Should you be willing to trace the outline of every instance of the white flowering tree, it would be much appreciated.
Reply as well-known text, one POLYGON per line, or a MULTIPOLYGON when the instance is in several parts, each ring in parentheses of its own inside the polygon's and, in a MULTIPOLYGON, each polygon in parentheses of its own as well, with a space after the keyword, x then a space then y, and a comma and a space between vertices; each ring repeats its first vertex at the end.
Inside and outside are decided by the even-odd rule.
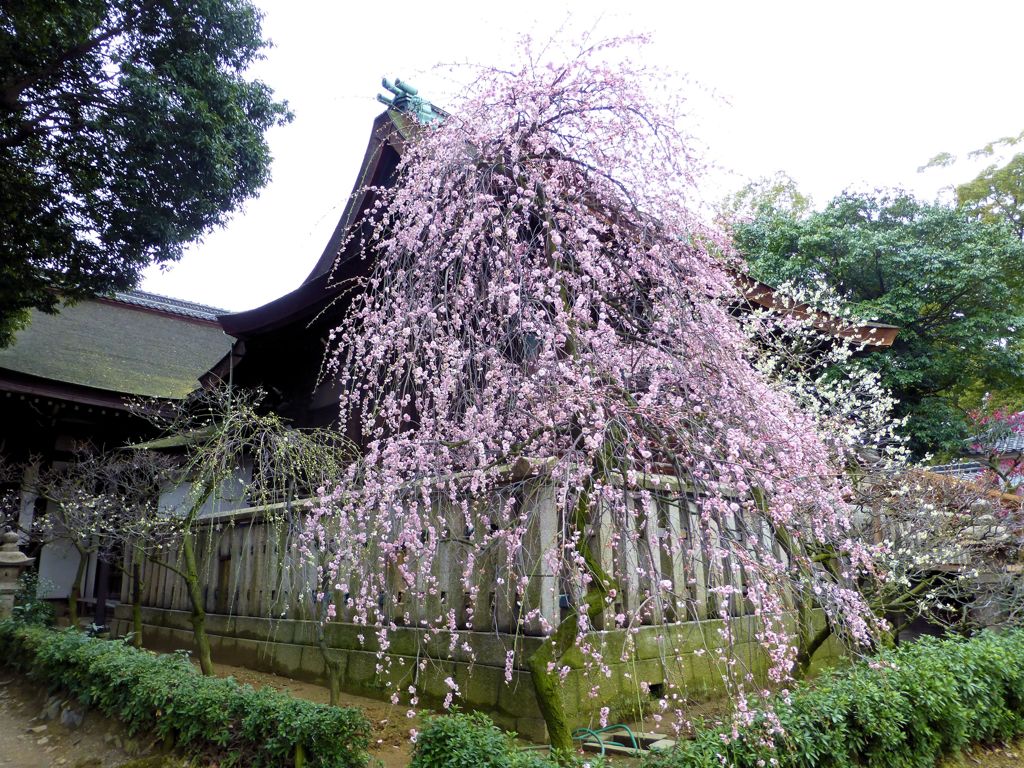
MULTIPOLYGON (((68 541, 79 556, 68 599, 68 612, 72 627, 78 626, 78 606, 84 574, 92 554, 107 567, 119 566, 130 550, 134 622, 137 644, 141 644, 141 627, 138 574, 141 561, 147 551, 152 551, 173 534, 174 523, 159 514, 157 505, 160 488, 170 479, 174 470, 173 464, 164 456, 140 453, 127 449, 101 451, 89 446, 80 446, 70 461, 55 463, 39 472, 34 490, 47 502, 45 509, 34 519, 32 535, 43 542, 68 541)), ((96 624, 105 624, 105 595, 101 594, 97 610, 96 624)))
MULTIPOLYGON (((811 293, 786 283, 775 294, 777 306, 771 311, 758 310, 743 316, 742 324, 761 352, 755 365, 815 419, 835 458, 844 461, 850 485, 848 501, 856 511, 850 539, 870 555, 871 566, 860 571, 857 588, 885 630, 883 640, 895 643, 903 626, 917 620, 966 632, 983 624, 1019 621, 1024 603, 1016 562, 1024 542, 1024 517, 1018 496, 1002 494, 995 474, 969 479, 937 475, 912 463, 900 420, 893 418, 895 399, 857 355, 873 342, 870 331, 825 288, 811 293)), ((813 620, 818 601, 811 581, 794 587, 794 602, 799 621, 795 674, 805 675, 816 652, 835 630, 826 611, 824 623, 813 620)), ((1013 432, 1013 422, 1003 411, 991 410, 990 418, 974 417, 989 429, 979 429, 972 448, 995 456, 998 442, 1013 432)), ((803 560, 830 569, 843 569, 846 558, 843 548, 812 542, 803 560)), ((777 531, 784 550, 804 545, 777 531)), ((1007 476, 1014 470, 1012 460, 1000 465, 1007 476)))
MULTIPOLYGON (((494 610, 481 576, 499 587, 497 600, 517 618, 515 631, 540 633, 544 640, 527 661, 553 747, 567 751, 572 741, 560 689, 569 650, 578 650, 598 669, 604 664, 589 631, 696 617, 699 601, 710 601, 723 624, 717 655, 727 662, 731 618, 738 601, 748 606, 776 682, 790 677, 798 648, 788 622, 793 584, 812 591, 834 629, 861 644, 873 643, 876 619, 855 586, 871 555, 852 538, 850 488, 828 427, 756 364, 760 354, 729 309, 741 301, 722 255, 728 247, 722 235, 703 224, 695 183, 702 169, 683 124, 683 101, 669 80, 654 78, 614 44, 585 46, 564 58, 547 49, 510 70, 484 70, 446 120, 422 128, 406 147, 394 186, 378 190, 367 224, 350 243, 375 265, 336 336, 330 364, 342 385, 342 427, 363 440, 364 454, 312 515, 306 541, 311 551, 331 545, 327 574, 338 603, 332 613, 374 628, 383 642, 400 622, 456 639, 461 629, 487 629, 494 610), (692 530, 651 537, 646 512, 668 497, 693 509, 692 530), (707 596, 666 575, 665 564, 694 550, 706 565, 707 596), (457 589, 469 602, 460 615, 443 597, 457 589), (822 548, 842 562, 829 568, 811 554, 822 548), (538 487, 551 488, 547 506, 529 502, 538 487), (776 544, 783 536, 801 544, 781 553, 776 544)), ((741 711, 753 677, 727 671, 741 711)))
POLYGON ((24 473, 24 467, 0 454, 0 529, 7 530, 13 530, 18 528, 21 509, 21 498, 15 486, 20 484, 24 473))

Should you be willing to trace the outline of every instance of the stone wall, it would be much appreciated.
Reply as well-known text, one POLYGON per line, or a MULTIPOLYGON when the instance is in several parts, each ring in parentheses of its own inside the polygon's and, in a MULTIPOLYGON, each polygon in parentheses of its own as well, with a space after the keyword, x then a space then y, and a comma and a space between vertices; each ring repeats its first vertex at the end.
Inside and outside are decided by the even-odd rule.
MULTIPOLYGON (((425 632, 403 627, 389 633, 386 662, 372 629, 345 623, 329 623, 325 629, 328 648, 342 663, 342 690, 385 700, 397 689, 403 691, 415 680, 421 693, 420 705, 437 705, 449 691, 445 679, 451 677, 461 689, 461 707, 486 711, 501 726, 542 742, 547 735, 524 662, 540 642, 540 638, 462 631, 453 647, 447 638, 425 639, 425 632), (509 650, 515 650, 511 683, 505 681, 505 659, 509 650)), ((569 668, 563 688, 566 707, 574 726, 595 724, 600 708, 608 705, 614 722, 632 718, 638 710, 675 691, 691 699, 710 699, 724 694, 723 669, 713 659, 712 650, 719 645, 720 620, 709 620, 662 626, 645 626, 632 633, 622 630, 593 633, 592 638, 610 669, 609 676, 586 668, 583 654, 572 650, 564 661, 569 668), (652 687, 642 691, 640 680, 652 687)), ((214 660, 315 683, 325 682, 324 661, 317 646, 313 622, 210 614, 206 618, 214 660)), ((187 611, 143 608, 144 644, 158 650, 193 649, 192 632, 187 611)), ((753 616, 732 619, 734 674, 764 680, 766 657, 753 638, 753 616)), ((130 606, 118 607, 112 629, 117 636, 131 630, 130 606)), ((815 655, 816 666, 835 660, 841 651, 833 638, 815 655)))

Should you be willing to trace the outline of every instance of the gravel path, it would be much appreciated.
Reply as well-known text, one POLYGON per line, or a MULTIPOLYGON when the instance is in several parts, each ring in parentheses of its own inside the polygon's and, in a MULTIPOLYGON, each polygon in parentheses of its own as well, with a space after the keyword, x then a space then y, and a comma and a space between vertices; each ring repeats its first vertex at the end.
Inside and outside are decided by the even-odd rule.
POLYGON ((95 712, 86 712, 82 724, 74 728, 62 725, 59 719, 60 701, 51 700, 51 712, 57 711, 58 719, 45 720, 40 717, 48 700, 45 690, 24 678, 0 669, 0 767, 5 768, 117 768, 130 762, 147 746, 127 737, 122 727, 95 712))

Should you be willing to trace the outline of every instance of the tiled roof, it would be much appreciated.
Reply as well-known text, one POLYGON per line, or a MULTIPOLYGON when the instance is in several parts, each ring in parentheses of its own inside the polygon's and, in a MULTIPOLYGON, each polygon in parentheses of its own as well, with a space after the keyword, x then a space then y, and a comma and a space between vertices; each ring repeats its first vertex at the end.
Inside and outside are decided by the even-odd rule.
POLYGON ((217 309, 139 291, 133 291, 108 298, 88 300, 63 308, 55 315, 33 312, 29 326, 16 333, 14 344, 0 350, 0 377, 4 371, 45 381, 80 386, 115 394, 180 399, 199 386, 198 379, 228 352, 232 340, 215 321, 217 309))
POLYGON ((936 474, 950 476, 962 479, 971 479, 975 478, 983 472, 984 468, 979 462, 973 461, 966 461, 925 467, 927 471, 936 474))
POLYGON ((225 314, 227 310, 211 307, 201 304, 173 298, 139 290, 115 293, 112 299, 120 302, 177 315, 212 321, 216 322, 217 315, 225 314))
POLYGON ((968 450, 965 452, 969 455, 987 455, 994 454, 999 455, 1016 454, 1024 452, 1024 432, 1021 427, 1024 423, 1024 412, 1011 415, 1009 422, 996 424, 988 431, 972 437, 967 441, 968 450))
POLYGON ((995 441, 993 448, 996 453, 1002 454, 1015 453, 1024 451, 1024 434, 1020 433, 1014 433, 995 441))

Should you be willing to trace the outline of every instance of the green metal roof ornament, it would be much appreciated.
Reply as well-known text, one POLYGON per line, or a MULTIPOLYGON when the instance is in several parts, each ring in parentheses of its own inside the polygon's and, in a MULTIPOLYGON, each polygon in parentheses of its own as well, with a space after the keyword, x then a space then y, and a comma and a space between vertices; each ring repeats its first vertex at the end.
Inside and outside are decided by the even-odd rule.
POLYGON ((382 87, 394 95, 390 97, 378 94, 377 100, 390 107, 413 115, 422 124, 429 124, 442 119, 443 115, 428 101, 418 95, 418 90, 409 84, 397 78, 393 83, 385 77, 382 81, 382 87))

